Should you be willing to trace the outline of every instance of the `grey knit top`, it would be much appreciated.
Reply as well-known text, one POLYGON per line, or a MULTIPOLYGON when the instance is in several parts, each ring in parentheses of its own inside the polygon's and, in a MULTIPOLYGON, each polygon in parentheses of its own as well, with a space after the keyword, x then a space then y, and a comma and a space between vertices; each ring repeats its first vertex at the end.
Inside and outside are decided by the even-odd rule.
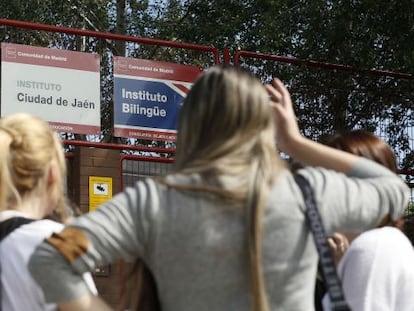
MULTIPOLYGON (((87 236, 87 249, 67 261, 56 248, 47 243, 40 245, 31 260, 29 266, 33 276, 44 290, 48 301, 59 302, 79 297, 88 291, 80 275, 85 271, 92 271, 96 265, 109 263, 118 258, 123 258, 131 261, 138 257, 142 258, 150 268, 156 280, 163 311, 210 311, 249 310, 248 255, 246 249, 246 222, 243 208, 224 206, 218 200, 196 192, 180 191, 166 186, 151 179, 146 179, 116 196, 94 212, 78 218, 71 226, 81 229, 87 236)), ((301 193, 290 172, 286 171, 276 181, 270 195, 263 222, 263 264, 268 296, 272 310, 305 311, 313 310, 314 287, 318 255, 304 215, 304 203, 301 193)), ((409 191, 401 178, 374 162, 360 158, 347 176, 333 171, 315 167, 302 168, 299 172, 311 181, 326 231, 363 230, 376 226, 385 215, 390 213, 393 219, 400 217, 408 201, 409 191)), ((178 183, 198 182, 198 176, 180 176, 170 175, 168 180, 178 183)), ((64 243, 77 243, 76 238, 64 239, 64 243)))

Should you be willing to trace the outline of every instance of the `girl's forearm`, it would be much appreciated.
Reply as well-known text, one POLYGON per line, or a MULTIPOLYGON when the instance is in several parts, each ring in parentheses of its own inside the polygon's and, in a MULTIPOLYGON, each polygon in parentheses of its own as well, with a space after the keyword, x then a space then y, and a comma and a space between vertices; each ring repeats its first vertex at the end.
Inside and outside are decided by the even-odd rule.
POLYGON ((305 165, 322 167, 345 173, 348 173, 358 159, 358 157, 349 153, 323 145, 302 136, 298 136, 297 138, 290 140, 288 144, 285 147, 285 152, 297 161, 305 165))

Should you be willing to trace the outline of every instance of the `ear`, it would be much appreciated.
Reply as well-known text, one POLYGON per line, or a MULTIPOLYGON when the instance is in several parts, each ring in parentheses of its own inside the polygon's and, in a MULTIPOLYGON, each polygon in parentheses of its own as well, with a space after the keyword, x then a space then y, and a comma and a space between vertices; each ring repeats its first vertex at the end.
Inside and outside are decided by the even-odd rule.
POLYGON ((47 187, 50 188, 54 186, 58 181, 59 178, 57 164, 56 166, 56 161, 52 160, 49 166, 47 173, 47 187))

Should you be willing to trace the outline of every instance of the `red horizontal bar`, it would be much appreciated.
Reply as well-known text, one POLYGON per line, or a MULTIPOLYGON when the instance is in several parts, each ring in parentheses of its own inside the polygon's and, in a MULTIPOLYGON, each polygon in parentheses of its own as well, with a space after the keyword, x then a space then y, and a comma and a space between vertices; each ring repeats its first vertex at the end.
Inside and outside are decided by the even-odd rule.
POLYGON ((398 169, 397 172, 399 174, 407 175, 411 175, 414 176, 414 170, 406 169, 398 169))
POLYGON ((0 19, 0 24, 8 26, 37 30, 79 35, 84 36, 88 36, 107 39, 116 40, 135 42, 143 44, 164 46, 178 48, 201 51, 206 52, 210 52, 214 54, 215 65, 220 63, 218 49, 212 46, 200 45, 195 44, 164 40, 147 38, 137 37, 125 35, 110 33, 79 29, 59 26, 12 20, 6 19, 0 19))
POLYGON ((154 162, 171 163, 175 162, 173 158, 162 158, 146 156, 136 155, 122 155, 120 161, 126 160, 145 161, 154 162))
POLYGON ((74 146, 92 147, 97 148, 107 149, 124 150, 128 150, 148 152, 164 153, 175 154, 175 149, 169 148, 150 147, 146 146, 142 146, 122 144, 112 143, 95 142, 75 140, 62 140, 63 144, 67 146, 71 145, 74 146))
POLYGON ((261 53, 244 51, 236 51, 234 58, 234 64, 239 66, 239 61, 240 57, 247 57, 261 59, 276 61, 301 65, 305 65, 310 67, 314 67, 326 69, 332 69, 341 71, 356 72, 363 72, 375 75, 386 76, 394 77, 404 79, 413 79, 414 75, 412 74, 403 73, 395 72, 380 70, 360 69, 353 67, 342 65, 322 62, 303 60, 300 59, 275 55, 261 53))

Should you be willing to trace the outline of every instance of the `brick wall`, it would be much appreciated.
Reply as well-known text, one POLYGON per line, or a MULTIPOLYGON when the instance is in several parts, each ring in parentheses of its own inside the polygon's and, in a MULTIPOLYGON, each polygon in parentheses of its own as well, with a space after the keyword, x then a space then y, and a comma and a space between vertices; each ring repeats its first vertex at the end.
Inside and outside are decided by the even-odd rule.
MULTIPOLYGON (((89 176, 112 177, 112 194, 114 195, 120 191, 120 156, 118 150, 110 150, 98 148, 82 147, 78 147, 68 159, 68 187, 67 192, 70 199, 79 206, 80 210, 84 213, 89 212, 89 176)), ((94 273, 94 278, 99 294, 110 306, 115 308, 119 304, 121 283, 120 274, 120 262, 116 262, 108 266, 102 267, 108 270, 108 276, 99 276, 106 273, 94 273)))

